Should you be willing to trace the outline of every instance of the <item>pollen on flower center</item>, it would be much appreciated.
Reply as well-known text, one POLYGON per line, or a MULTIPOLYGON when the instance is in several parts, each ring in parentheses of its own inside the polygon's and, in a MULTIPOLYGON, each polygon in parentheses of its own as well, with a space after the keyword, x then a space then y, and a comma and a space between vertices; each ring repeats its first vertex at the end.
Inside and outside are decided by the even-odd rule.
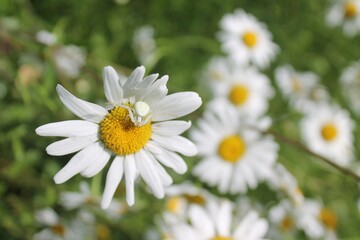
POLYGON ((321 134, 324 140, 325 139, 327 141, 331 141, 335 139, 336 138, 338 133, 335 125, 331 123, 326 123, 328 124, 324 124, 321 130, 321 134))
POLYGON ((203 196, 199 195, 183 194, 185 195, 183 195, 188 202, 191 203, 200 205, 204 205, 206 201, 206 200, 203 196))
POLYGON ((257 42, 257 37, 255 33, 250 31, 249 31, 244 34, 243 33, 242 39, 246 46, 251 48, 255 46, 257 42))
POLYGON ((179 212, 181 208, 181 204, 182 202, 180 197, 171 197, 167 200, 167 204, 166 207, 167 211, 174 213, 178 213, 179 212))
POLYGON ((223 139, 218 148, 218 153, 223 160, 228 162, 233 163, 237 162, 244 154, 246 149, 246 146, 242 138, 236 135, 232 135, 223 139))
POLYGON ((247 100, 249 96, 249 90, 247 86, 241 85, 235 85, 231 90, 228 97, 231 102, 236 105, 243 105, 247 100))
POLYGON ((132 154, 140 150, 147 143, 151 136, 151 120, 146 124, 142 126, 136 126, 130 118, 129 113, 127 109, 122 107, 116 107, 110 111, 108 115, 104 118, 100 124, 100 137, 103 142, 107 148, 111 150, 115 153, 119 155, 125 155, 132 154))
POLYGON ((282 220, 280 224, 280 226, 283 231, 287 231, 291 229, 292 228, 294 224, 293 219, 289 216, 285 216, 282 220))
POLYGON ((232 240, 232 238, 228 237, 220 236, 216 236, 211 239, 212 240, 232 240))
POLYGON ((53 232, 58 235, 60 236, 64 236, 65 234, 65 230, 64 226, 63 226, 59 224, 56 224, 51 227, 53 232))
POLYGON ((320 218, 321 220, 327 228, 335 230, 337 226, 337 218, 333 211, 327 208, 323 208, 320 213, 320 218))
POLYGON ((345 17, 350 18, 352 18, 356 16, 357 14, 357 8, 355 4, 349 2, 344 5, 344 13, 345 17))

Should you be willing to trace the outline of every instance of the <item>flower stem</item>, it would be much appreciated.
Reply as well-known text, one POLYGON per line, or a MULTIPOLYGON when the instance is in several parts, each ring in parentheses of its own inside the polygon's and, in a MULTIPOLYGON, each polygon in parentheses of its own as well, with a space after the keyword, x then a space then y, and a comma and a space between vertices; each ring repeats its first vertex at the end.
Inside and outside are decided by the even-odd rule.
POLYGON ((311 155, 319 159, 335 168, 341 172, 345 174, 350 176, 359 182, 360 180, 360 176, 351 170, 345 167, 339 165, 325 157, 318 154, 314 152, 309 149, 303 144, 295 140, 289 138, 271 130, 261 132, 264 134, 268 134, 271 135, 277 140, 293 147, 301 151, 311 155))

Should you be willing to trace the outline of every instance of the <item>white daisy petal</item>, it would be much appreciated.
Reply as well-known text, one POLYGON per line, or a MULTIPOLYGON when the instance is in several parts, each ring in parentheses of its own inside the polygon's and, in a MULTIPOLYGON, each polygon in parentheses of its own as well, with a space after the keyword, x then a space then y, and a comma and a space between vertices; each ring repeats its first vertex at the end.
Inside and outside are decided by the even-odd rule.
POLYGON ((146 147, 155 157, 158 161, 159 161, 164 165, 172 169, 176 172, 180 174, 184 174, 187 170, 187 166, 184 160, 177 154, 173 152, 165 150, 152 141, 149 141, 146 147))
POLYGON ((100 143, 98 142, 93 144, 82 150, 72 157, 72 159, 54 176, 54 180, 56 184, 60 184, 65 182, 69 179, 89 166, 96 158, 96 156, 104 150, 100 143))
POLYGON ((92 177, 99 173, 105 166, 109 160, 111 156, 111 152, 103 148, 103 150, 100 155, 99 154, 95 160, 94 158, 94 162, 90 163, 92 164, 90 165, 82 171, 80 173, 82 176, 87 177, 92 177))
POLYGON ((205 212, 203 208, 197 205, 191 205, 189 209, 189 217, 193 226, 201 232, 204 237, 204 239, 206 239, 210 238, 215 235, 213 223, 209 217, 209 215, 205 212))
POLYGON ((165 97, 159 102, 153 106, 153 121, 165 121, 184 116, 196 110, 201 105, 202 101, 198 94, 194 92, 179 92, 181 93, 176 93, 169 95, 165 97))
POLYGON ((169 150, 178 152, 186 156, 195 156, 197 153, 197 149, 195 145, 192 142, 185 138, 180 136, 176 136, 168 137, 158 135, 154 133, 151 138, 161 146, 169 150))
POLYGON ((126 199, 129 206, 131 206, 133 205, 135 200, 134 191, 134 184, 137 173, 137 170, 135 160, 133 155, 126 155, 125 158, 124 163, 124 167, 126 186, 126 199))
POLYGON ((58 122, 46 124, 39 127, 35 130, 38 135, 43 136, 49 136, 70 137, 81 137, 86 136, 93 135, 98 133, 98 125, 94 123, 86 121, 80 120, 70 120, 66 121, 58 122))
POLYGON ((64 155, 76 152, 90 145, 99 139, 97 135, 91 135, 93 136, 79 137, 73 137, 61 140, 53 143, 49 145, 46 149, 46 150, 49 155, 58 156, 64 155))
MULTIPOLYGON (((145 68, 142 66, 140 66, 135 69, 128 78, 123 87, 124 91, 125 90, 136 87, 141 81, 145 73, 145 68)), ((126 92, 125 93, 126 95, 126 92)))
MULTIPOLYGON (((172 178, 171 177, 161 165, 160 163, 156 161, 152 156, 151 158, 156 170, 161 180, 162 184, 162 185, 166 187, 171 185, 173 182, 172 178)), ((148 155, 151 156, 151 154, 148 155)))
POLYGON ((117 106, 121 105, 123 96, 123 91, 120 85, 119 78, 118 74, 116 73, 115 69, 110 66, 106 66, 103 71, 104 87, 105 95, 108 101, 114 105, 117 106))
POLYGON ((218 234, 222 236, 229 236, 230 234, 230 229, 232 221, 232 210, 233 210, 230 202, 226 201, 222 201, 220 204, 215 221, 216 226, 218 234))
POLYGON ((141 150, 135 154, 135 159, 137 168, 141 176, 150 188, 153 193, 156 197, 160 199, 164 197, 164 189, 157 171, 156 170, 151 158, 150 158, 148 154, 145 150, 141 150))
POLYGON ((112 163, 110 167, 106 178, 106 182, 104 191, 101 202, 101 207, 104 209, 108 208, 110 204, 114 194, 122 178, 124 170, 124 157, 120 156, 116 156, 112 163))
POLYGON ((81 118, 85 120, 90 121, 95 123, 99 123, 108 113, 108 111, 104 108, 100 106, 80 99, 74 96, 64 88, 60 85, 57 85, 56 89, 59 95, 60 99, 66 107, 76 115, 81 118))
POLYGON ((191 124, 191 123, 189 120, 188 122, 184 121, 167 121, 165 122, 159 122, 152 125, 152 129, 154 133, 165 136, 179 135, 186 131, 186 130, 190 128, 191 124))

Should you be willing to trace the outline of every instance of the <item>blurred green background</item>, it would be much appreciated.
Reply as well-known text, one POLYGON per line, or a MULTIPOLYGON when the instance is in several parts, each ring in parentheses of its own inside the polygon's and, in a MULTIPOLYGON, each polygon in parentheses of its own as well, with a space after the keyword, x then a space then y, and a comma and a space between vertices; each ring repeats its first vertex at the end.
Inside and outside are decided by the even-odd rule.
MULTIPOLYGON (((144 25, 154 26, 156 43, 159 58, 149 71, 170 75, 169 92, 193 90, 198 92, 206 103, 211 97, 206 86, 206 80, 201 80, 202 69, 211 57, 221 54, 220 45, 215 36, 219 29, 218 23, 223 15, 239 7, 254 15, 268 26, 281 50, 277 58, 265 72, 273 81, 273 71, 276 66, 289 63, 301 71, 310 70, 318 74, 335 102, 348 109, 340 90, 338 79, 343 68, 360 57, 360 37, 351 38, 344 36, 340 28, 327 28, 324 20, 329 4, 326 0, 305 0, 299 1, 277 0, 204 0, 200 1, 180 0, 173 1, 163 0, 151 1, 129 0, 85 0, 81 1, 61 0, 1 0, 0 5, 0 239, 30 239, 39 228, 34 219, 34 211, 50 205, 66 216, 66 212, 57 205, 58 193, 62 190, 77 190, 79 181, 83 178, 78 176, 63 185, 55 185, 51 177, 68 161, 69 156, 53 157, 46 154, 45 147, 56 139, 37 137, 34 129, 42 124, 75 118, 61 103, 55 91, 56 84, 60 83, 76 96, 94 102, 103 103, 102 68, 109 64, 126 74, 140 64, 132 48, 134 31, 144 25), (72 79, 62 75, 55 67, 53 55, 59 45, 78 44, 86 53, 86 62, 77 78, 72 79), (35 37, 37 32, 44 29, 55 33, 58 39, 57 46, 49 47, 37 42, 35 37)), ((360 194, 356 181, 306 154, 286 145, 281 144, 279 159, 297 177, 305 196, 323 200, 324 204, 334 210, 339 219, 338 235, 340 239, 360 239, 360 216, 356 204, 360 194)), ((114 231, 113 239, 140 239, 143 232, 151 225, 153 214, 161 210, 163 203, 148 195, 143 188, 137 188, 136 206, 114 226, 110 226, 114 231), (154 207, 148 209, 149 203, 154 207)), ((277 94, 271 103, 269 114, 273 119, 275 130, 291 138, 300 140, 298 122, 301 117, 277 94)), ((265 205, 275 200, 261 189, 255 196, 261 199, 265 205)), ((360 149, 359 129, 355 130, 354 135, 357 157, 360 149)), ((173 174, 178 183, 192 176, 188 174, 180 177, 173 174)), ((200 109, 190 117, 194 121, 202 114, 200 109)), ((101 193, 102 186, 99 182, 94 192, 101 193)), ((120 188, 117 198, 124 199, 124 194, 120 188)), ((189 166, 194 165, 194 159, 188 159, 189 166)), ((354 121, 359 122, 359 117, 352 114, 354 121)), ((306 239, 302 235, 295 239, 306 239)))

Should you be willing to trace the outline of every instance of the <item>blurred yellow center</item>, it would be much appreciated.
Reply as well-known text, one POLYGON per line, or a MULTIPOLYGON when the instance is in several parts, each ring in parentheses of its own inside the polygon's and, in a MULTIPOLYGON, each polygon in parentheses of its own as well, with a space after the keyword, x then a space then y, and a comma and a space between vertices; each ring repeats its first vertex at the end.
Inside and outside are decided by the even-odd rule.
POLYGON ((217 71, 211 71, 211 73, 210 74, 213 80, 218 81, 222 80, 223 77, 221 73, 217 71))
POLYGON ((243 42, 244 42, 247 47, 251 47, 250 48, 255 46, 257 42, 257 37, 255 33, 250 31, 246 32, 242 37, 243 42))
POLYGON ((212 240, 232 240, 232 238, 228 237, 220 236, 216 236, 211 239, 212 240))
POLYGON ((350 2, 349 2, 344 5, 344 13, 345 17, 350 18, 352 18, 356 16, 357 14, 357 8, 355 4, 350 2))
POLYGON ((338 133, 337 134, 337 129, 335 125, 331 123, 324 124, 321 130, 321 134, 324 140, 325 139, 327 141, 331 141, 335 139, 336 138, 338 133))
POLYGON ((56 224, 51 227, 53 232, 57 235, 62 236, 64 236, 65 232, 65 228, 61 225, 60 224, 56 224))
POLYGON ((143 146, 147 143, 151 136, 151 121, 144 125, 139 127, 134 124, 130 118, 128 110, 122 107, 116 107, 109 112, 100 124, 100 136, 106 147, 111 150, 115 153, 119 155, 125 155, 132 154, 139 151, 143 146))
POLYGON ((285 216, 282 221, 281 220, 280 226, 283 231, 287 231, 291 229, 292 228, 294 224, 293 219, 289 216, 285 216))
POLYGON ((110 232, 110 231, 106 225, 101 224, 96 227, 96 229, 97 239, 100 240, 106 240, 111 239, 110 232))
POLYGON ((234 135, 233 135, 223 139, 219 146, 218 151, 218 153, 223 160, 232 163, 238 162, 245 152, 246 148, 246 146, 242 138, 238 136, 234 135))
POLYGON ((293 78, 292 83, 291 81, 292 85, 292 88, 293 92, 300 92, 302 88, 300 81, 298 78, 293 78))
POLYGON ((204 205, 206 201, 204 197, 200 195, 195 195, 185 194, 183 195, 186 200, 190 203, 202 205, 204 205))
POLYGON ((320 213, 320 219, 327 228, 335 230, 337 226, 337 218, 333 211, 327 208, 323 208, 320 213))
POLYGON ((173 213, 179 213, 179 212, 181 208, 181 198, 179 197, 170 197, 167 201, 166 210, 173 213))
POLYGON ((249 89, 246 87, 248 86, 240 85, 235 85, 231 90, 228 97, 229 97, 229 100, 235 105, 243 105, 247 100, 249 96, 249 89))

